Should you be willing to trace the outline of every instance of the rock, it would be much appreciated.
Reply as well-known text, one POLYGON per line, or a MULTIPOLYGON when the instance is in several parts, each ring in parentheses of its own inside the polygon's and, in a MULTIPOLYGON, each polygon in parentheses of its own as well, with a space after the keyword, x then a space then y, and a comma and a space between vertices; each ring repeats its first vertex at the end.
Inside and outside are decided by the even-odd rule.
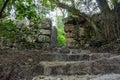
POLYGON ((40 32, 42 35, 50 35, 51 33, 51 31, 49 30, 41 29, 40 32))
POLYGON ((92 52, 89 50, 81 50, 81 54, 90 54, 92 52))
POLYGON ((71 46, 75 46, 76 41, 72 38, 67 38, 66 41, 67 42, 66 45, 70 47, 71 46))
POLYGON ((74 25, 70 24, 67 24, 67 26, 66 24, 64 28, 65 32, 69 32, 74 31, 74 25))
POLYGON ((50 37, 45 35, 39 35, 38 40, 40 42, 50 42, 50 37))
POLYGON ((44 19, 41 23, 41 29, 51 29, 52 25, 51 19, 48 18, 44 19))
POLYGON ((75 33, 71 32, 67 32, 66 34, 66 38, 74 38, 75 37, 75 33))

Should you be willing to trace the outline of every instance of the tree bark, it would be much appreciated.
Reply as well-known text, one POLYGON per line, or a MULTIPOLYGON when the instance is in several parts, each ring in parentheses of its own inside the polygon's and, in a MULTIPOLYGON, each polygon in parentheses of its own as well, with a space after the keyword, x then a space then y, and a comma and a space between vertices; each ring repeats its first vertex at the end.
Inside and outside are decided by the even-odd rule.
POLYGON ((2 14, 7 5, 7 3, 11 0, 6 0, 3 5, 0 11, 0 18, 2 18, 2 14))

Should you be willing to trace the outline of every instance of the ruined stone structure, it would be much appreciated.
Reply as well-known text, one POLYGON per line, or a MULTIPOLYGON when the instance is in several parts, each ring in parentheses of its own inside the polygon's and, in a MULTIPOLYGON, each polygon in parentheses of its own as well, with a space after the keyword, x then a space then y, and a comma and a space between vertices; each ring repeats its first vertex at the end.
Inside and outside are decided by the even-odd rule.
POLYGON ((81 18, 82 19, 74 18, 69 17, 69 18, 64 19, 65 21, 64 25, 65 25, 64 29, 66 33, 66 38, 67 42, 66 40, 66 45, 70 47, 70 46, 77 47, 84 44, 85 42, 84 38, 85 36, 85 30, 83 25, 85 25, 86 27, 85 23, 86 25, 86 21, 85 20, 81 18))
POLYGON ((57 31, 56 29, 53 25, 52 27, 52 23, 50 19, 48 18, 44 19, 41 23, 41 27, 40 34, 38 40, 43 46, 47 47, 56 45, 56 40, 57 42, 56 38, 57 40, 57 35, 56 37, 57 31))

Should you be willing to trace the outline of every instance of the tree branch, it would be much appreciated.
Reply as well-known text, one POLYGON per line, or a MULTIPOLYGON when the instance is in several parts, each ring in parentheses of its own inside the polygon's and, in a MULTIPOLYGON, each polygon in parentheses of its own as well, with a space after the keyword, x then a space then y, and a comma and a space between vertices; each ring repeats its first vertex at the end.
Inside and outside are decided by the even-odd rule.
POLYGON ((76 15, 85 19, 89 22, 94 29, 97 34, 100 33, 96 30, 98 30, 96 25, 93 19, 87 15, 81 12, 77 9, 75 7, 69 6, 65 4, 60 2, 59 0, 55 0, 55 2, 57 6, 67 10, 75 15, 76 15))
POLYGON ((98 4, 98 6, 102 12, 107 13, 105 12, 110 12, 110 10, 107 0, 96 0, 96 1, 98 4))
POLYGON ((6 7, 8 2, 11 0, 6 0, 3 5, 0 11, 0 18, 2 18, 2 13, 6 7))
POLYGON ((78 17, 83 17, 85 19, 89 22, 90 22, 90 20, 89 16, 85 15, 87 14, 82 13, 77 9, 75 7, 69 6, 65 4, 60 2, 59 0, 55 0, 55 2, 57 6, 67 10, 75 15, 80 16, 78 17))

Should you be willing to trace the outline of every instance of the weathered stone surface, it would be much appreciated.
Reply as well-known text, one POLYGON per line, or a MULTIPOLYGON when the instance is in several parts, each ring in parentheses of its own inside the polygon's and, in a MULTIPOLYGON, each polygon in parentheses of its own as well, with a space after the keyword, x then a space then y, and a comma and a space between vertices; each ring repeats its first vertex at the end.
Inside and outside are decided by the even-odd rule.
POLYGON ((40 35, 38 37, 37 42, 42 43, 39 45, 43 45, 41 47, 44 48, 50 47, 51 43, 51 39, 52 31, 51 32, 52 28, 52 23, 51 19, 47 18, 43 20, 42 21, 40 27, 41 28, 40 31, 40 35), (43 44, 43 43, 44 43, 45 44, 43 44))
POLYGON ((51 40, 51 46, 53 46, 53 47, 57 45, 57 30, 55 26, 52 27, 51 40))
POLYGON ((91 74, 91 70, 92 62, 88 61, 84 61, 82 62, 83 61, 76 63, 71 63, 66 66, 69 66, 68 74, 75 74, 80 75, 83 74, 81 75, 86 74, 91 74))
POLYGON ((52 66, 51 69, 51 74, 54 75, 63 75, 67 74, 67 67, 63 65, 58 65, 60 66, 52 66))
POLYGON ((80 27, 79 30, 79 36, 81 36, 85 35, 85 31, 83 27, 80 27))
POLYGON ((88 54, 92 53, 91 52, 90 50, 81 50, 81 53, 88 54))
POLYGON ((93 74, 99 74, 112 73, 120 73, 120 56, 114 56, 116 57, 108 58, 103 58, 99 60, 93 62, 92 67, 93 74))
POLYGON ((49 30, 41 29, 40 32, 42 35, 51 35, 51 30, 49 30))
MULTIPOLYGON (((67 43, 65 43, 69 46, 78 46, 86 44, 85 35, 86 37, 85 31, 85 27, 86 21, 84 19, 80 19, 79 21, 79 19, 75 18, 74 20, 74 18, 70 18, 67 23, 66 21, 65 24, 65 25, 64 29, 66 33, 66 35, 65 35, 67 39, 67 43), (75 40, 75 44, 71 44, 74 42, 72 41, 68 38, 73 38, 75 40), (72 23, 70 22, 73 21, 72 23), (75 20, 77 19, 77 21, 75 20), (69 20, 70 20, 71 21, 69 21, 69 20), (79 22, 80 21, 80 24, 79 22), (84 22, 81 22, 82 21, 84 22)), ((87 21, 87 23, 88 23, 88 22, 87 21)), ((88 24, 87 25, 88 27, 88 24)))
POLYGON ((46 48, 50 47, 50 43, 48 42, 43 42, 45 43, 41 43, 42 47, 46 49, 46 48))
POLYGON ((33 74, 36 75, 36 74, 43 75, 44 71, 44 66, 43 66, 39 64, 35 66, 32 70, 33 74))
POLYGON ((41 25, 41 29, 51 29, 51 25, 49 24, 44 24, 46 23, 42 24, 41 25))
POLYGON ((40 60, 43 61, 55 61, 56 59, 56 55, 54 54, 41 54, 40 60))
POLYGON ((65 32, 70 32, 75 30, 74 27, 74 25, 72 24, 66 24, 64 28, 65 32))
POLYGON ((47 75, 74 75, 72 74, 76 75, 87 74, 91 74, 92 71, 91 70, 92 62, 90 61, 91 62, 87 61, 78 61, 80 62, 77 61, 75 62, 42 62, 41 65, 43 65, 45 68, 45 72, 46 70, 50 73, 47 73, 47 75))
POLYGON ((69 46, 75 46, 76 41, 72 38, 67 38, 66 41, 67 42, 66 45, 69 46))
POLYGON ((45 35, 39 35, 38 40, 40 42, 50 42, 50 37, 45 35))
POLYGON ((120 74, 107 74, 105 75, 99 76, 95 78, 89 79, 92 80, 120 80, 120 74))
POLYGON ((91 53, 90 56, 90 60, 94 60, 102 58, 106 58, 104 57, 108 58, 111 57, 110 53, 91 53))
POLYGON ((68 32, 64 35, 66 35, 66 38, 74 38, 75 37, 75 33, 69 32, 68 32))
POLYGON ((41 29, 51 29, 52 25, 51 19, 47 18, 43 20, 42 19, 41 25, 41 29))
POLYGON ((70 49, 67 47, 66 46, 62 47, 60 50, 59 48, 59 53, 65 53, 63 54, 70 53, 70 49))
MULTIPOLYGON (((103 58, 109 58, 110 56, 110 54, 108 53, 88 53, 90 54, 86 53, 74 53, 76 54, 72 53, 71 54, 68 50, 68 54, 67 52, 53 53, 55 54, 51 53, 46 54, 48 53, 42 54, 41 55, 40 60, 43 61, 83 61, 96 60, 103 58)), ((63 51, 63 49, 60 50, 63 51)))
MULTIPOLYGON (((51 61, 45 61, 41 62, 41 65, 44 66, 45 70, 44 70, 46 75, 76 75, 74 74, 78 75, 85 74, 83 75, 88 74, 96 74, 94 75, 101 74, 116 73, 120 73, 120 56, 113 57, 111 58, 107 58, 106 56, 106 58, 103 56, 100 58, 96 60, 89 60, 91 56, 90 56, 86 54, 87 55, 83 55, 78 57, 77 55, 73 55, 72 57, 72 55, 66 56, 68 60, 66 63, 66 61, 62 61, 58 60, 59 61, 55 61, 49 62, 51 61), (78 61, 77 59, 79 59, 84 60, 84 59, 88 61, 78 61), (75 57, 76 59, 77 57, 76 61, 70 61, 68 61, 73 59, 75 60, 75 57), (48 70, 48 74, 47 72, 48 70)), ((66 55, 68 55, 67 53, 66 55)))
POLYGON ((88 80, 97 76, 94 75, 70 75, 72 76, 68 75, 64 75, 52 76, 46 76, 40 75, 35 77, 31 80, 88 80))

